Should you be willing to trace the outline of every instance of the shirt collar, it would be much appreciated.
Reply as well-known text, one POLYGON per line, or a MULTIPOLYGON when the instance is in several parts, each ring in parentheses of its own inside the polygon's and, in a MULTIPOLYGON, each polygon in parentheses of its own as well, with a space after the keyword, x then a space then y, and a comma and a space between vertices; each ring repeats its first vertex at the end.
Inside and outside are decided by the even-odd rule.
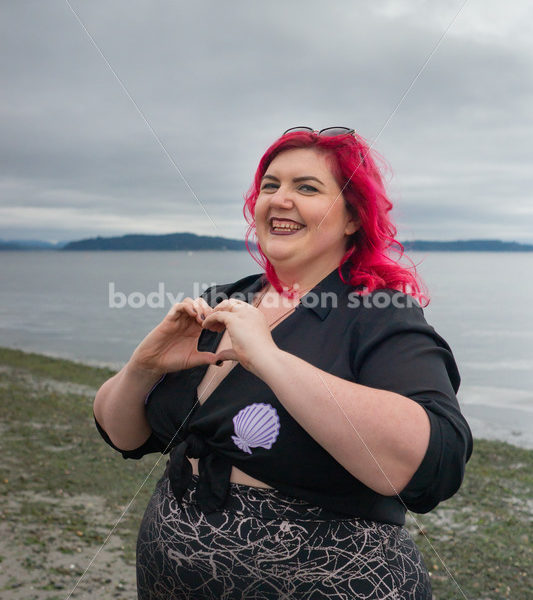
MULTIPOLYGON (((313 311, 322 321, 326 318, 335 304, 329 296, 322 297, 322 294, 333 294, 338 299, 345 291, 348 284, 344 283, 339 274, 339 268, 337 267, 332 271, 313 288, 301 298, 300 306, 308 310, 313 311)), ((341 268, 342 275, 347 281, 349 278, 349 266, 345 263, 341 268)))
MULTIPOLYGON (((313 312, 323 321, 328 315, 333 307, 332 300, 327 297, 322 301, 322 294, 333 293, 338 297, 344 293, 348 285, 340 278, 338 266, 331 272, 301 298, 298 308, 304 308, 313 312)), ((266 274, 257 274, 251 277, 256 278, 242 291, 248 294, 252 294, 262 289, 267 282, 266 274)), ((347 281, 349 278, 349 265, 345 263, 341 268, 342 275, 347 281)))

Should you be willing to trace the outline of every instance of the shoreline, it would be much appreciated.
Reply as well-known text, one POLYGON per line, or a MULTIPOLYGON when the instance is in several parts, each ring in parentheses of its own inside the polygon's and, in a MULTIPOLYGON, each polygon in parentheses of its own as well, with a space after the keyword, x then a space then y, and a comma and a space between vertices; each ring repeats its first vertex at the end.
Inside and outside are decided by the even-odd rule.
POLYGON ((93 368, 114 371, 118 371, 124 366, 125 362, 118 361, 116 362, 103 361, 87 359, 86 360, 74 358, 65 354, 53 352, 54 351, 26 349, 21 347, 7 346, 2 345, 0 348, 0 352, 4 351, 10 351, 19 352, 26 355, 33 355, 37 357, 41 357, 63 361, 72 363, 81 367, 93 368))
MULTIPOLYGON (((498 416, 493 414, 492 419, 482 420, 481 416, 498 411, 504 410, 507 415, 511 412, 508 406, 499 406, 489 402, 487 403, 479 402, 479 391, 472 392, 472 397, 467 395, 471 390, 463 381, 458 393, 458 398, 461 410, 466 417, 473 432, 474 437, 507 443, 517 448, 533 450, 533 437, 523 423, 518 412, 516 427, 508 426, 506 429, 498 419, 498 416)), ((56 352, 44 350, 10 346, 0 346, 0 351, 12 351, 37 357, 43 357, 54 360, 70 362, 83 369, 83 367, 101 369, 112 374, 119 371, 128 361, 104 361, 73 358, 66 353, 56 352)))
MULTIPOLYGON (((96 389, 115 371, 111 369, 0 347, 0 402, 4 419, 0 427, 3 462, 0 483, 2 506, 0 513, 0 595, 7 600, 62 600, 76 587, 71 599, 94 597, 128 599, 136 596, 134 559, 136 537, 141 518, 156 482, 163 472, 166 460, 163 455, 147 455, 140 461, 125 460, 105 444, 96 431, 92 415, 92 403, 96 389), (79 584, 79 580, 143 481, 155 465, 138 496, 79 584)), ((533 515, 533 451, 505 443, 476 438, 461 490, 428 514, 408 514, 406 526, 422 553, 432 581, 434 600, 455 599, 461 595, 447 571, 451 573, 469 600, 527 599, 533 586, 531 535, 528 531, 533 515)))

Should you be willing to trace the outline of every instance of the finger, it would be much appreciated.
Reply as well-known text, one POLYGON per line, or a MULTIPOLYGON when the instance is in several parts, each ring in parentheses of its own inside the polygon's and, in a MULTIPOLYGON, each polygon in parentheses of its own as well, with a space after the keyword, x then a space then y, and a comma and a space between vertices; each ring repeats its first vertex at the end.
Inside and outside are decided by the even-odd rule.
POLYGON ((228 311, 247 305, 247 303, 237 299, 230 298, 222 301, 213 309, 214 312, 223 310, 228 311))
POLYGON ((200 297, 196 299, 200 309, 200 317, 203 313, 204 317, 203 318, 207 317, 207 316, 213 312, 213 308, 202 298, 200 297))
POLYGON ((226 310, 231 306, 229 300, 230 299, 225 299, 216 305, 213 310, 215 311, 222 310, 226 310))
POLYGON ((211 314, 207 316, 205 320, 203 320, 202 324, 202 328, 220 332, 223 330, 232 318, 232 316, 229 312, 225 311, 225 312, 220 311, 218 312, 214 310, 211 314))
POLYGON ((182 302, 173 305, 170 309, 167 314, 167 317, 174 319, 178 318, 179 315, 183 312, 184 308, 184 306, 182 302))
POLYGON ((196 311, 193 305, 193 300, 190 298, 186 298, 181 302, 175 304, 170 310, 168 314, 169 317, 175 320, 179 318, 183 313, 187 313, 190 317, 196 318, 196 311))
POLYGON ((200 325, 209 313, 208 310, 211 311, 213 310, 201 298, 196 298, 192 303, 193 309, 194 307, 196 319, 200 325))

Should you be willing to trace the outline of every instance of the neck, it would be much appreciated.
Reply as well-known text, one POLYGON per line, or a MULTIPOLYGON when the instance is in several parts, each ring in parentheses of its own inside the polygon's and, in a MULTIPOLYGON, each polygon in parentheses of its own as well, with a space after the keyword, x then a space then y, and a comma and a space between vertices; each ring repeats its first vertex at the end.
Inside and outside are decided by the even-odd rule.
POLYGON ((298 293, 299 295, 304 292, 306 293, 313 288, 336 268, 338 267, 338 263, 334 265, 325 267, 311 271, 307 270, 303 271, 294 271, 281 267, 273 265, 277 275, 283 287, 285 287, 298 293))

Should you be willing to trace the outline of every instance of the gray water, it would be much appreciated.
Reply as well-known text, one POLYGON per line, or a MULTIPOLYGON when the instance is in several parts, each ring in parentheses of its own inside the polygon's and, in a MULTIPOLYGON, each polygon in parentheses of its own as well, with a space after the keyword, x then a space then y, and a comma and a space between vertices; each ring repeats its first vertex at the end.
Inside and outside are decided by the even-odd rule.
MULTIPOLYGON (((0 345, 119 368, 126 362, 137 344, 165 315, 173 302, 166 295, 196 295, 211 283, 227 283, 260 270, 246 252, 1 252, 0 257, 0 345), (140 307, 143 298, 148 303, 140 307)), ((430 291, 431 303, 425 310, 426 320, 450 343, 462 377, 458 398, 476 436, 503 440, 533 449, 533 319, 530 314, 530 300, 533 296, 533 282, 529 274, 533 271, 533 253, 428 253, 410 253, 430 291)))

